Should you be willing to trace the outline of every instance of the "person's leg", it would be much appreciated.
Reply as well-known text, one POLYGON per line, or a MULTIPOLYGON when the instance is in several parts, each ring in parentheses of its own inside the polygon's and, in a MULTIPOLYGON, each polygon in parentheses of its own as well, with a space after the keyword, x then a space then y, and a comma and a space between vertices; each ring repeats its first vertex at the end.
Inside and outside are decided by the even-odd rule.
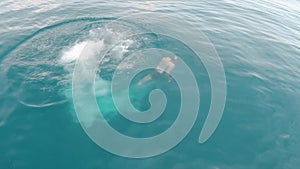
POLYGON ((169 73, 165 73, 168 78, 168 82, 170 82, 174 79, 173 78, 169 73))
POLYGON ((146 76, 142 79, 139 81, 138 85, 141 85, 149 81, 158 77, 161 73, 159 71, 155 70, 153 70, 155 71, 150 74, 146 76))

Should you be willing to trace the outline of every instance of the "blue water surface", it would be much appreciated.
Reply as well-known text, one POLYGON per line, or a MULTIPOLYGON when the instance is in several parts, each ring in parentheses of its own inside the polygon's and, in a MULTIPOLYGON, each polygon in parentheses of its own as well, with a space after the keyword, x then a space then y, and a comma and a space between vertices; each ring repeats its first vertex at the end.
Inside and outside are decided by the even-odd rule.
MULTIPOLYGON (((300 2, 296 0, 281 1, 253 0, 236 1, 224 0, 201 1, 197 0, 185 1, 102 1, 90 0, 86 1, 32 0, 21 1, 3 0, 0 4, 0 145, 0 169, 64 169, 68 168, 79 169, 117 169, 121 168, 162 169, 284 169, 298 169, 300 165, 300 151, 299 147, 300 137, 300 111, 300 2), (106 62, 99 66, 102 70, 97 77, 95 90, 98 103, 101 103, 104 116, 115 129, 125 134, 137 137, 147 137, 160 133, 169 127, 175 119, 180 99, 174 83, 167 83, 167 79, 161 77, 157 83, 149 83, 141 90, 132 89, 130 96, 134 106, 141 110, 147 110, 150 105, 147 99, 149 92, 156 87, 166 91, 169 103, 160 119, 160 123, 145 125, 132 124, 121 117, 114 106, 109 93, 109 85, 115 66, 122 60, 113 56, 125 55, 135 50, 150 47, 172 49, 188 63, 197 78, 201 94, 201 101, 199 113, 196 123, 185 139, 173 149, 156 157, 141 159, 132 159, 116 156, 100 148, 86 135, 77 119, 73 106, 71 88, 71 77, 75 62, 87 42, 96 41, 99 46, 119 41, 125 35, 121 28, 114 30, 105 29, 106 23, 128 14, 146 11, 177 15, 183 17, 185 21, 201 29, 215 47, 223 63, 227 84, 227 98, 223 117, 215 133, 205 144, 198 144, 198 138, 210 105, 211 91, 209 77, 201 61, 193 61, 193 53, 174 39, 149 33, 132 39, 123 40, 120 46, 107 55, 106 62)), ((138 23, 128 23, 131 28, 127 32, 134 32, 144 28, 138 23)), ((150 69, 140 75, 150 73, 150 69)))

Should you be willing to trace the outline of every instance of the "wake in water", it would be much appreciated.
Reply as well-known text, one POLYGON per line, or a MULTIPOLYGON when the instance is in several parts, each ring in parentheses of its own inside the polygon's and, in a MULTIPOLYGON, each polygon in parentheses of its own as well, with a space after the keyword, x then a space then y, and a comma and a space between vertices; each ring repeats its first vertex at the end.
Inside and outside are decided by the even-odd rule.
MULTIPOLYGON (((128 30, 125 32, 120 32, 120 30, 115 30, 103 28, 91 30, 89 32, 89 38, 85 40, 76 43, 70 47, 63 48, 62 54, 58 61, 60 65, 62 65, 67 73, 66 76, 70 84, 72 78, 74 67, 83 50, 88 51, 90 57, 95 58, 89 60, 92 62, 98 58, 105 51, 109 50, 106 57, 101 61, 99 61, 99 70, 95 78, 95 87, 94 92, 99 106, 101 103, 101 111, 105 117, 113 117, 114 114, 117 114, 117 110, 115 106, 111 97, 111 77, 115 69, 118 65, 124 58, 129 51, 129 48, 132 46, 139 47, 138 43, 135 39, 129 38, 131 39, 126 38, 126 34, 128 34, 128 30), (116 46, 112 46, 113 44, 117 44, 116 46)), ((125 71, 131 68, 135 61, 131 60, 132 61, 126 63, 120 68, 125 71)), ((85 123, 89 125, 93 125, 94 117, 87 113, 85 123)), ((72 100, 72 93, 71 88, 67 88, 64 93, 68 100, 72 100)), ((119 99, 124 100, 128 97, 125 92, 119 91, 118 95, 119 99)), ((89 64, 93 64, 88 62, 87 62, 85 70, 84 76, 89 76, 89 64)), ((137 100, 136 97, 140 97, 142 95, 137 93, 131 98, 137 100)), ((119 105, 125 109, 126 109, 126 105, 119 105)), ((77 117, 74 117, 76 122, 77 117)))
MULTIPOLYGON (((41 29, 22 41, 14 50, 8 52, 7 56, 2 61, 0 65, 0 76, 2 80, 3 86, 0 90, 2 96, 9 91, 16 91, 6 96, 6 101, 10 96, 16 103, 12 106, 10 111, 6 110, 7 115, 3 116, 3 122, 15 110, 17 102, 27 107, 37 108, 54 106, 60 104, 72 103, 72 77, 74 67, 77 60, 80 56, 81 51, 85 48, 87 43, 89 43, 89 50, 96 57, 102 52, 111 48, 113 44, 119 43, 110 52, 99 65, 99 71, 95 80, 95 92, 97 99, 107 102, 110 91, 110 81, 106 72, 112 72, 118 63, 123 59, 125 54, 129 51, 130 46, 134 45, 138 46, 136 40, 125 37, 130 33, 137 32, 138 28, 131 24, 129 27, 127 23, 112 28, 104 27, 112 19, 90 18, 82 19, 72 20, 60 23, 41 29)), ((113 106, 105 106, 106 112, 114 112, 113 106)), ((75 117, 75 113, 71 104, 70 111, 74 117, 74 121, 78 121, 75 117)), ((109 101, 107 104, 111 104, 109 101)))

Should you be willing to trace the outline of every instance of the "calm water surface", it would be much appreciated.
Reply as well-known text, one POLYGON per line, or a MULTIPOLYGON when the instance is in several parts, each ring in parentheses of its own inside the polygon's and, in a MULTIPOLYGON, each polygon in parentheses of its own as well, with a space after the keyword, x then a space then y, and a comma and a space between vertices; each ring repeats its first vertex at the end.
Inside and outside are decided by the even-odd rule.
MULTIPOLYGON (((73 1, 47 0, 43 1, 33 0, 18 1, 4 0, 0 2, 0 154, 0 169, 36 169, 57 168, 116 169, 120 168, 163 169, 169 168, 176 169, 198 168, 209 169, 297 169, 300 165, 299 133, 300 121, 300 10, 300 2, 296 0, 278 1, 249 1, 214 0, 210 1, 113 1, 73 1), (109 32, 103 25, 123 15, 142 11, 170 13, 184 17, 186 21, 200 28, 214 45, 223 63, 227 80, 227 99, 224 115, 218 128, 214 134, 206 143, 201 145, 197 143, 198 136, 209 108, 210 100, 210 87, 208 75, 201 63, 190 65, 201 84, 201 107, 196 124, 186 138, 172 150, 156 157, 136 160, 123 158, 110 154, 99 147, 89 139, 82 129, 75 115, 71 94, 71 76, 75 60, 87 42, 98 38, 100 43, 107 44, 120 40, 127 32, 121 31, 109 32)), ((161 123, 143 126, 128 123, 120 118, 108 96, 100 94, 106 92, 114 67, 122 58, 113 58, 113 54, 102 67, 103 71, 98 75, 104 79, 97 81, 98 101, 104 104, 104 114, 114 127, 125 134, 145 137, 162 132, 173 122, 177 115, 171 114, 162 116, 161 123)), ((178 49, 178 54, 184 57, 187 62, 194 63, 180 45, 173 40, 166 37, 157 37, 154 33, 125 40, 116 51, 121 57, 134 49, 148 46, 178 49)), ((131 96, 135 106, 141 109, 146 109, 150 106, 145 97, 151 88, 151 84, 143 93, 133 91, 131 96)), ((166 107, 169 112, 179 108, 175 106, 177 93, 175 92, 169 96, 174 103, 166 107)), ((129 31, 133 32, 144 27, 133 22, 129 31)), ((160 79, 162 88, 170 91, 177 86, 165 87, 164 79, 160 79)))

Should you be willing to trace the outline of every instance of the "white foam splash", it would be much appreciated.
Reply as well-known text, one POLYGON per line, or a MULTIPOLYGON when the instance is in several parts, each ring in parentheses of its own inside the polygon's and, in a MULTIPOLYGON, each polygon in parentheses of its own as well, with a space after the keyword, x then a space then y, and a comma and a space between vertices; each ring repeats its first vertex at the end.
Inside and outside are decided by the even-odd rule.
POLYGON ((70 63, 78 59, 81 53, 88 42, 89 41, 82 41, 84 42, 77 43, 73 46, 64 51, 63 52, 62 56, 60 60, 60 63, 70 63))
MULTIPOLYGON (((68 100, 72 100, 72 94, 71 85, 75 63, 79 58, 80 57, 89 57, 89 59, 85 60, 87 68, 82 70, 87 70, 86 72, 81 72, 83 75, 90 76, 90 71, 88 71, 89 65, 94 64, 95 61, 98 61, 97 57, 99 57, 107 50, 113 48, 110 52, 109 57, 106 57, 102 60, 100 69, 105 69, 114 68, 124 58, 124 54, 128 52, 129 48, 135 41, 131 39, 125 39, 128 32, 124 31, 116 31, 105 28, 103 29, 98 29, 90 30, 89 34, 89 38, 83 41, 77 42, 71 46, 66 48, 62 51, 61 56, 58 60, 58 64, 62 65, 67 72, 66 79, 70 85, 70 87, 65 89, 64 93, 68 100)), ((110 98, 110 88, 111 82, 103 79, 101 77, 97 76, 94 83, 95 87, 95 96, 98 102, 101 102, 103 106, 101 108, 102 112, 104 116, 109 115, 115 112, 116 110, 110 98)), ((85 124, 92 125, 94 121, 94 117, 87 114, 85 118, 86 119, 85 124)), ((134 63, 129 63, 123 68, 128 69, 134 63)), ((72 114, 74 118, 74 122, 78 122, 75 114, 76 113, 72 114)), ((121 92, 119 97, 126 98, 121 92)), ((86 58, 80 58, 81 60, 86 58)))

